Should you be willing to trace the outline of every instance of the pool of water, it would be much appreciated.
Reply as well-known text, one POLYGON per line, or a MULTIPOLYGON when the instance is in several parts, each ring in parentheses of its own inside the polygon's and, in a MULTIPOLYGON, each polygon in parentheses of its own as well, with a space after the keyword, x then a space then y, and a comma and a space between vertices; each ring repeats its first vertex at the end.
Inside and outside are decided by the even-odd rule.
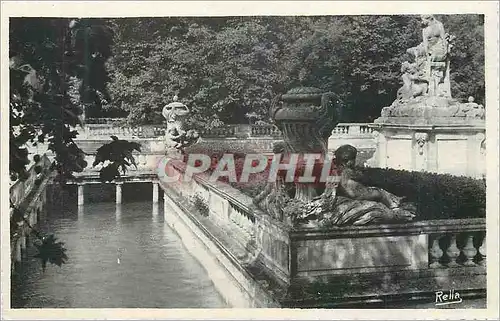
POLYGON ((79 211, 74 205, 52 212, 40 225, 40 229, 55 234, 65 245, 69 259, 67 263, 60 267, 49 264, 43 273, 39 260, 33 258, 34 250, 29 250, 27 260, 23 265, 18 276, 12 276, 13 290, 11 306, 16 308, 223 308, 227 306, 209 278, 203 267, 188 253, 175 233, 164 221, 163 206, 149 202, 140 202, 126 203, 118 206, 110 202, 87 204, 79 211))

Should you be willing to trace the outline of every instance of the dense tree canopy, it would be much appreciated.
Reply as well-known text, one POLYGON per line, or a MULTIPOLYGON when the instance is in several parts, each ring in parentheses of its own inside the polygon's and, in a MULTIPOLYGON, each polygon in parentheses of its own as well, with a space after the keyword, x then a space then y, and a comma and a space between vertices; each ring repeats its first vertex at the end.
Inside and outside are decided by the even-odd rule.
MULTIPOLYGON (((111 21, 115 35, 114 55, 108 63, 112 78, 109 88, 113 101, 105 107, 111 110, 126 110, 132 123, 162 122, 161 109, 176 94, 193 109, 195 117, 191 120, 199 126, 212 126, 218 123, 246 123, 245 114, 253 113, 266 120, 266 112, 273 97, 297 85, 313 86, 336 92, 343 101, 346 112, 344 121, 369 121, 378 116, 382 107, 389 105, 395 98, 400 82, 400 68, 403 61, 409 59, 406 49, 417 45, 421 40, 420 18, 415 16, 297 16, 291 17, 153 18, 133 19, 117 19, 111 21)), ((484 102, 484 25, 482 16, 476 15, 437 16, 444 24, 447 32, 456 36, 451 63, 453 96, 463 100, 472 95, 480 102, 484 102)))
MULTIPOLYGON (((104 62, 110 57, 113 35, 105 20, 94 19, 11 18, 9 29, 10 115, 9 130, 9 169, 11 181, 24 180, 28 177, 27 166, 32 156, 36 163, 39 155, 29 155, 28 145, 46 144, 47 149, 53 153, 52 169, 57 173, 56 181, 64 185, 67 179, 72 177, 74 172, 81 172, 87 165, 84 153, 73 140, 78 134, 77 125, 81 124, 83 111, 88 108, 99 109, 108 102, 107 84, 109 79, 104 62)), ((17 232, 18 222, 23 222, 31 228, 32 234, 38 238, 38 254, 44 266, 48 262, 60 265, 67 259, 62 242, 57 242, 54 236, 47 236, 35 230, 26 219, 22 204, 14 204, 11 200, 11 233, 17 232)), ((114 150, 119 149, 118 156, 107 154, 105 148, 98 159, 103 162, 107 160, 112 162, 101 170, 105 179, 110 180, 121 174, 117 171, 105 172, 110 168, 119 164, 122 170, 134 160, 129 151, 138 147, 125 141, 113 141, 108 145, 114 150)))
POLYGON ((10 22, 9 46, 10 54, 10 173, 13 180, 26 175, 25 166, 28 161, 26 143, 48 143, 48 147, 55 155, 55 167, 63 179, 76 171, 82 171, 86 165, 83 152, 73 141, 77 134, 75 127, 81 123, 81 116, 85 106, 100 105, 108 96, 106 89, 108 78, 104 62, 110 57, 112 36, 111 30, 107 28, 104 21, 91 20, 14 18, 10 22))

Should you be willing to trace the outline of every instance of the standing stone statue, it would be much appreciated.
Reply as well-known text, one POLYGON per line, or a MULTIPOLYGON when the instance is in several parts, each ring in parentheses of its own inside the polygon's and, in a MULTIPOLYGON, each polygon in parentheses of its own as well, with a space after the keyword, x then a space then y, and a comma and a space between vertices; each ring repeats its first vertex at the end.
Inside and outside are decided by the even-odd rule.
POLYGON ((450 77, 449 54, 451 47, 451 42, 454 38, 446 33, 443 24, 431 15, 422 15, 422 43, 415 47, 410 48, 406 51, 413 56, 414 62, 403 62, 402 69, 403 86, 398 93, 398 102, 405 102, 409 99, 421 96, 428 96, 451 97, 450 82, 450 77))
POLYGON ((402 118, 418 118, 420 122, 425 121, 430 121, 436 118, 458 117, 484 119, 484 106, 470 103, 463 103, 452 98, 450 76, 450 53, 454 37, 445 32, 443 24, 432 15, 421 15, 422 33, 422 42, 417 46, 407 49, 407 53, 411 55, 412 59, 402 63, 401 69, 403 85, 398 89, 396 99, 391 105, 382 109, 381 116, 375 123, 390 121, 400 122, 402 118))

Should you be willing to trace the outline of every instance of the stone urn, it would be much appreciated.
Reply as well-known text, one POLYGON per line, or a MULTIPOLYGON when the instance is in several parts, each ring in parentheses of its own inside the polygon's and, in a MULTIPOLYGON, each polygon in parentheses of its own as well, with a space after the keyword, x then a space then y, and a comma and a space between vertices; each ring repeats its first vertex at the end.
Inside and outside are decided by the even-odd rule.
MULTIPOLYGON (((321 166, 327 151, 327 142, 333 128, 340 122, 341 114, 340 103, 335 94, 330 92, 325 92, 317 88, 311 87, 299 87, 290 90, 279 98, 270 109, 270 115, 283 134, 285 145, 285 153, 293 154, 299 154, 299 164, 297 170, 299 173, 305 164, 300 162, 304 154, 321 154, 322 157, 316 161, 315 166, 321 166)), ((300 183, 296 180, 295 184, 296 186, 295 199, 299 199, 305 201, 309 201, 317 195, 318 184, 300 183)))

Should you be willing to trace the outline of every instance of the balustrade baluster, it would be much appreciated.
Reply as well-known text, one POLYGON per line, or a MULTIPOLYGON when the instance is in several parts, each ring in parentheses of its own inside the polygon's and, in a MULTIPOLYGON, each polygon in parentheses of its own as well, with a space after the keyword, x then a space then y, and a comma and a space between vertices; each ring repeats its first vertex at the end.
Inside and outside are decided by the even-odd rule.
POLYGON ((450 240, 450 244, 446 252, 446 253, 450 260, 448 264, 449 267, 454 267, 458 266, 457 259, 460 254, 460 251, 457 246, 456 239, 456 234, 452 234, 450 240))
POLYGON ((249 219, 245 212, 242 218, 243 220, 243 227, 246 234, 249 234, 250 232, 249 219))
POLYGON ((237 227, 238 223, 237 225, 237 220, 239 215, 238 210, 237 212, 236 208, 233 214, 232 220, 235 226, 236 225, 237 227))
POLYGON ((462 248, 462 252, 466 258, 466 260, 464 263, 465 266, 474 266, 476 265, 474 261, 473 260, 477 253, 477 251, 473 244, 473 234, 468 234, 467 237, 466 243, 463 249, 462 248))
POLYGON ((439 241, 441 237, 436 235, 433 240, 431 248, 429 252, 429 267, 432 268, 441 268, 442 264, 439 262, 442 257, 443 253, 444 253, 440 246, 439 241))
POLYGON ((238 211, 238 215, 236 215, 236 224, 240 229, 241 227, 241 215, 240 211, 238 211))
POLYGON ((480 247, 478 249, 480 256, 481 254, 481 259, 479 263, 480 265, 485 266, 486 266, 486 236, 485 236, 480 247))

